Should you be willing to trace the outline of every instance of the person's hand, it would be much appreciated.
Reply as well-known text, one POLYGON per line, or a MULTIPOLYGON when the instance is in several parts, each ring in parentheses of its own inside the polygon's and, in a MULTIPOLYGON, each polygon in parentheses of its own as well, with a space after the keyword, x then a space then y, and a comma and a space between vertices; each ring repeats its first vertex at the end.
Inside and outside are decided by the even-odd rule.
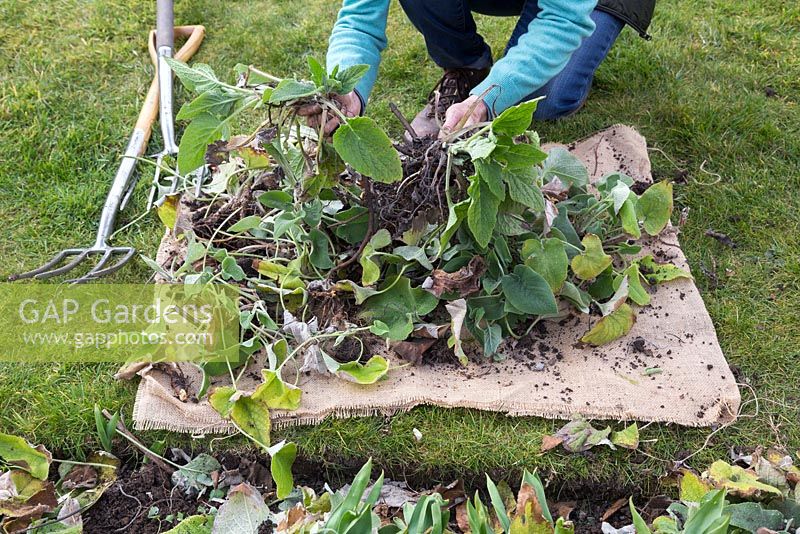
MULTIPOLYGON (((339 117, 334 111, 328 110, 324 114, 324 108, 319 104, 310 104, 298 108, 298 115, 306 117, 308 126, 317 130, 319 129, 324 117, 325 123, 323 126, 323 135, 328 136, 334 131, 341 122, 339 117)), ((344 95, 333 95, 332 99, 340 104, 340 111, 347 117, 357 117, 361 112, 361 101, 358 95, 353 91, 344 95)))
POLYGON ((481 98, 476 95, 471 95, 465 100, 449 107, 445 114, 445 121, 439 133, 439 138, 443 137, 452 132, 458 127, 464 127, 473 125, 487 120, 488 116, 488 111, 487 107, 481 98))

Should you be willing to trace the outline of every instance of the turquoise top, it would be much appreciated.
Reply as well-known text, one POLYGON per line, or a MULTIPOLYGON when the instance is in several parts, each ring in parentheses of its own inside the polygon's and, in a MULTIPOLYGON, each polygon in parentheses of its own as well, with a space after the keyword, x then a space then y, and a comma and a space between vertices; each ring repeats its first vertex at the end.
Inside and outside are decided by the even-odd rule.
MULTIPOLYGON (((595 26, 590 16, 598 0, 539 0, 540 11, 528 26, 528 31, 519 38, 517 45, 508 50, 507 54, 495 63, 488 77, 470 92, 477 96, 488 90, 484 100, 493 115, 513 106, 541 87, 564 68, 573 52, 578 48, 582 40, 592 34, 595 26)), ((342 68, 358 64, 366 64, 371 67, 355 88, 366 103, 376 80, 381 52, 387 46, 386 29, 390 0, 343 0, 343 4, 330 37, 326 63, 330 69, 337 64, 342 68)))

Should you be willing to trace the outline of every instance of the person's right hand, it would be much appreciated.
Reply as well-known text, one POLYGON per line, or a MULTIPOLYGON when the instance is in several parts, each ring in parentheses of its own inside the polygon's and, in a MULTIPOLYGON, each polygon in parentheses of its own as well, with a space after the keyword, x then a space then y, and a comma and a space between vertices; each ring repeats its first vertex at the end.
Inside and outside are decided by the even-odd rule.
MULTIPOLYGON (((344 95, 333 95, 333 100, 339 103, 341 112, 347 117, 355 117, 361 114, 361 101, 358 95, 354 91, 344 95)), ((298 108, 298 115, 305 116, 309 127, 318 130, 323 120, 324 110, 320 104, 310 104, 298 108)), ((326 121, 323 127, 323 136, 330 136, 336 128, 341 122, 339 116, 331 110, 327 110, 326 121)))

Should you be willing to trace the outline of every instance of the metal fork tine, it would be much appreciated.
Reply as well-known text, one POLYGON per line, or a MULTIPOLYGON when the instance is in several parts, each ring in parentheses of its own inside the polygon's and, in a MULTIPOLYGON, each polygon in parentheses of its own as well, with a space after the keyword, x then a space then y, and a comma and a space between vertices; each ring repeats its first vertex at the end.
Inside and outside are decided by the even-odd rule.
POLYGON ((91 251, 87 249, 81 252, 76 258, 60 268, 55 269, 35 275, 33 279, 40 280, 46 279, 60 275, 72 269, 84 260, 91 251))
POLYGON ((69 249, 67 249, 59 252, 50 260, 38 268, 24 273, 14 274, 9 277, 9 281, 31 278, 45 272, 62 262, 64 258, 72 253, 76 253, 69 249))
POLYGON ((90 279, 85 276, 78 280, 86 281, 108 275, 116 271, 125 265, 133 257, 137 250, 133 248, 128 248, 126 249, 115 249, 114 252, 125 252, 125 254, 118 262, 107 268, 94 272, 90 279))
POLYGON ((96 265, 89 271, 84 275, 75 279, 67 280, 67 283, 78 283, 79 280, 85 279, 89 280, 95 278, 95 274, 100 271, 113 255, 114 249, 109 249, 103 253, 102 257, 96 265))

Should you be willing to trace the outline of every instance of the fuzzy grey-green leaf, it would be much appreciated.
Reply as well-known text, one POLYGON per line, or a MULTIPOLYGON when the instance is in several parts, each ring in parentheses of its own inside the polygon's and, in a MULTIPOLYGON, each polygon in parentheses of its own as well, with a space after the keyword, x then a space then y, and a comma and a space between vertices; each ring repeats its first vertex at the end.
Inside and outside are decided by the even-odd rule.
POLYGON ((392 183, 401 180, 403 172, 399 156, 385 132, 371 119, 366 117, 355 117, 340 125, 333 137, 334 148, 343 160, 360 173, 382 183, 392 183))

